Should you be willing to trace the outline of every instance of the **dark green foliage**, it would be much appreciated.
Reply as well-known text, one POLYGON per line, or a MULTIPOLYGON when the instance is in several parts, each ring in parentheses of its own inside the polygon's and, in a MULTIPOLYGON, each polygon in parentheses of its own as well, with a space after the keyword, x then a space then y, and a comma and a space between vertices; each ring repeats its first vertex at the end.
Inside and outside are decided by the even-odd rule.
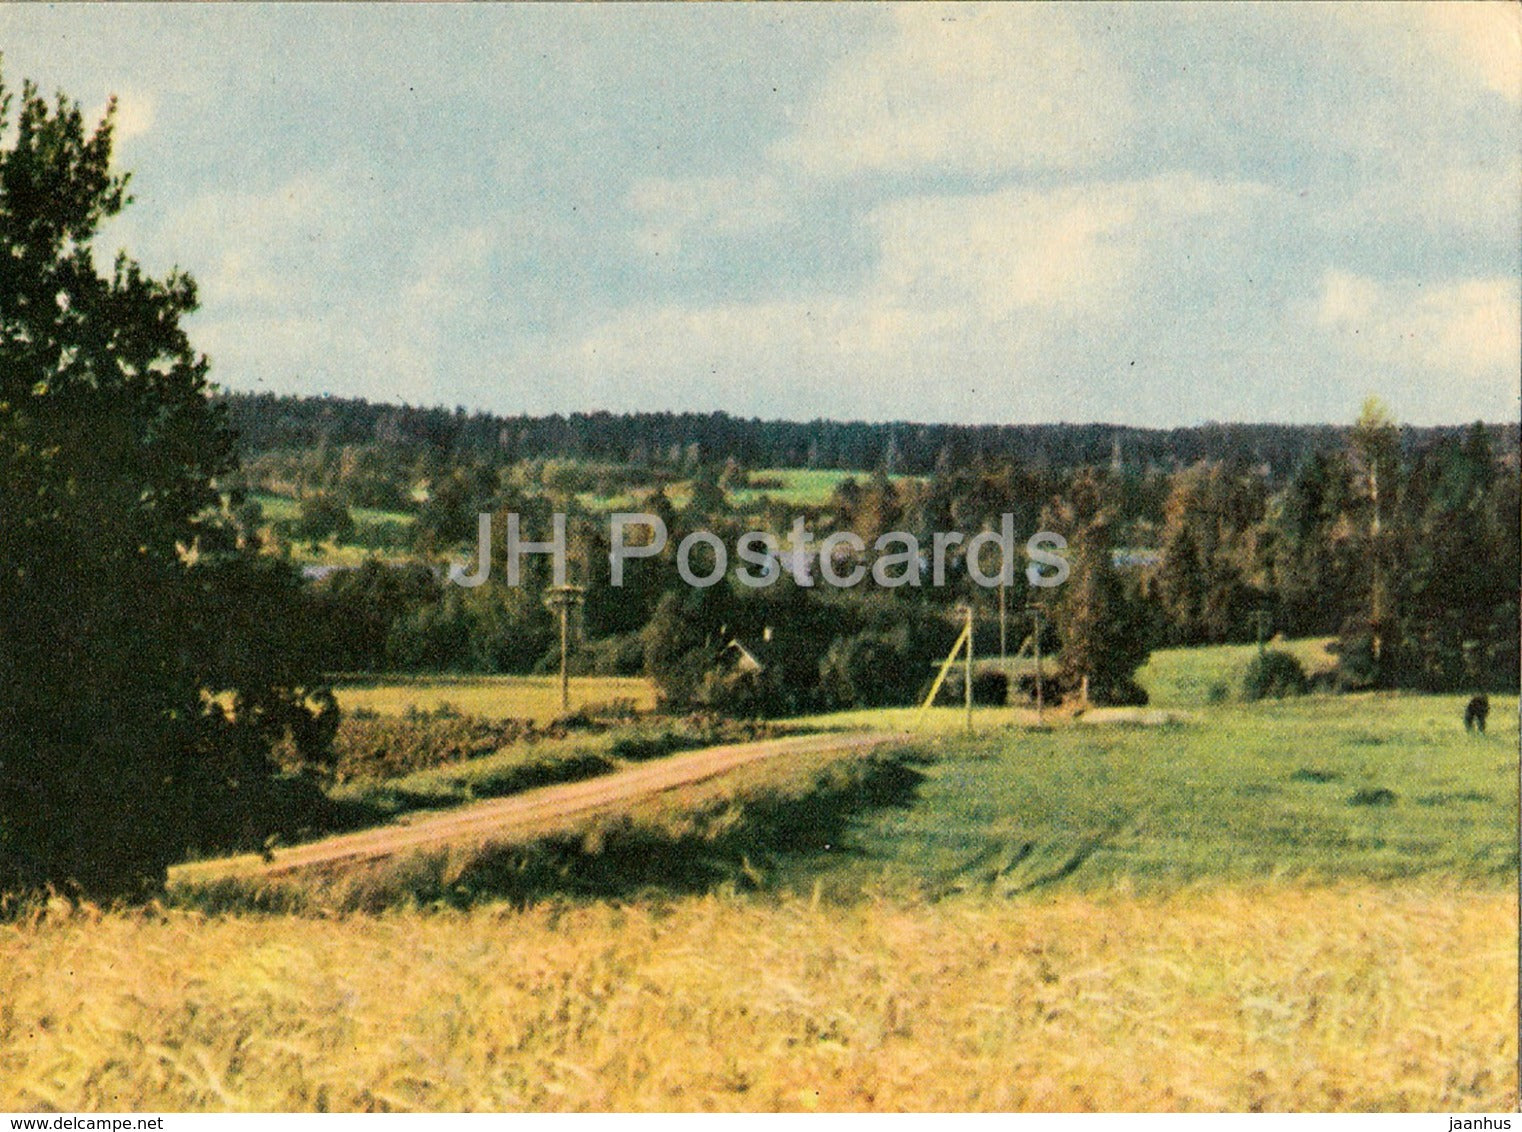
POLYGON ((1500 691, 1515 687, 1518 673, 1517 608, 1521 505, 1515 473, 1499 474, 1486 427, 1476 423, 1462 442, 1453 439, 1436 445, 1416 460, 1406 481, 1397 536, 1405 534, 1394 553, 1399 559, 1393 585, 1390 638, 1397 648, 1382 674, 1390 681, 1427 690, 1455 691, 1473 687, 1500 691))
POLYGON ((1307 679, 1303 667, 1294 656, 1281 650, 1267 650, 1251 659, 1242 679, 1242 699, 1251 702, 1270 697, 1277 698, 1303 694, 1307 689, 1307 679))
POLYGON ((909 632, 903 628, 888 633, 869 631, 833 641, 820 663, 820 689, 827 702, 842 708, 865 708, 905 704, 913 699, 920 683, 924 666, 912 650, 909 632))
POLYGON ((694 590, 687 593, 668 592, 661 599, 650 622, 643 631, 645 672, 656 684, 663 700, 669 705, 682 706, 696 703, 706 677, 716 669, 723 643, 720 628, 711 614, 706 616, 704 609, 712 590, 694 590))
POLYGON ((1379 663, 1375 655, 1373 635, 1367 631, 1358 632, 1356 625, 1345 631, 1341 640, 1336 645, 1339 656, 1335 677, 1337 690, 1346 691, 1364 690, 1377 686, 1383 674, 1379 663))
POLYGON ((975 704, 995 706, 1003 706, 1008 702, 1009 678, 1004 672, 990 671, 975 672, 972 685, 973 700, 975 704))
POLYGON ((1145 610, 1137 595, 1129 591, 1113 565, 1111 528, 1103 515, 1087 523, 1074 539, 1071 576, 1060 591, 1057 620, 1062 639, 1062 684, 1080 693, 1086 684, 1089 701, 1096 704, 1132 704, 1145 701, 1145 693, 1135 684, 1134 675, 1150 654, 1145 610))
MULTIPOLYGON (((1010 680, 1004 672, 985 670, 974 672, 971 689, 972 701, 975 706, 1005 706, 1009 701, 1010 680)), ((935 704, 939 706, 958 706, 965 704, 967 691, 962 666, 953 666, 937 693, 935 704)), ((1045 704, 1050 707, 1058 701, 1059 695, 1056 687, 1049 679, 1043 689, 1045 704)), ((914 699, 921 700, 928 694, 931 681, 925 681, 914 699)), ((1034 680, 1032 676, 1029 686, 1029 696, 1034 703, 1034 680)))
POLYGON ((1395 792, 1387 788, 1364 788, 1355 792, 1348 800, 1349 806, 1390 806, 1395 804, 1398 798, 1395 792))
MULTIPOLYGON (((585 642, 571 655, 570 672, 578 676, 637 676, 644 672, 645 643, 637 632, 585 642)), ((540 671, 558 671, 559 652, 557 643, 538 665, 540 671)))
POLYGON ((439 602, 443 590, 437 578, 422 565, 391 566, 372 559, 353 570, 338 570, 311 589, 327 668, 337 672, 378 671, 401 666, 391 652, 393 627, 423 606, 439 602))
POLYGON ((1166 509, 1161 561, 1153 581, 1167 641, 1172 644, 1218 643, 1251 640, 1254 630, 1248 615, 1262 604, 1262 595, 1245 580, 1254 566, 1255 536, 1265 515, 1267 492, 1263 479, 1244 468, 1229 468, 1218 464, 1195 466, 1174 475, 1166 509))
POLYGON ((643 636, 646 644, 646 670, 669 705, 711 708, 742 716, 775 716, 833 707, 876 706, 913 703, 929 666, 944 655, 956 631, 935 608, 878 593, 805 588, 785 577, 771 588, 757 591, 719 584, 704 590, 683 589, 665 594, 643 636))
POLYGON ((343 543, 351 540, 355 532, 355 523, 347 507, 339 500, 325 493, 319 493, 302 498, 300 506, 300 517, 294 530, 297 536, 314 544, 330 539, 343 543))
MULTIPOLYGON (((941 467, 967 465, 978 459, 1063 470, 1106 464, 1118 439, 1128 467, 1191 465, 1202 460, 1266 463, 1276 487, 1314 452, 1337 448, 1345 431, 1330 425, 1241 424, 1152 429, 1094 423, 992 426, 823 421, 766 421, 738 418, 722 412, 574 413, 543 416, 504 416, 439 407, 409 407, 357 399, 238 393, 225 398, 247 457, 325 447, 335 459, 351 445, 372 445, 388 453, 434 452, 442 463, 452 458, 506 462, 570 460, 611 468, 640 467, 671 475, 681 469, 693 444, 713 463, 731 456, 747 468, 828 468, 857 470, 881 467, 892 443, 895 473, 927 475, 941 467)), ((1412 430, 1412 440, 1423 444, 1453 431, 1443 427, 1412 430)), ((1507 454, 1517 453, 1518 430, 1514 423, 1503 432, 1507 454)))
POLYGON ((302 630, 299 589, 287 566, 256 559, 212 484, 235 466, 233 440, 220 411, 208 401, 207 362, 192 349, 179 321, 197 306, 194 282, 181 272, 153 280, 123 253, 106 276, 96 272, 93 241, 99 225, 126 205, 126 179, 110 172, 112 113, 91 133, 76 106, 61 97, 50 107, 28 84, 19 98, 0 92, 0 340, 0 651, 0 891, 56 884, 100 896, 143 894, 161 883, 166 865, 189 845, 268 835, 258 814, 278 790, 269 749, 276 736, 290 739, 306 764, 321 765, 335 716, 329 699, 307 706, 317 680, 302 630))
MULTIPOLYGON (((521 513, 529 537, 545 537, 551 509, 567 512, 572 579, 588 588, 573 636, 573 672, 629 674, 636 670, 634 642, 668 593, 702 631, 664 665, 677 701, 766 714, 836 704, 901 702, 897 676, 856 679, 846 641, 859 633, 889 634, 923 614, 941 616, 968 600, 988 619, 994 596, 969 582, 961 545, 946 553, 947 584, 873 594, 871 584, 845 595, 781 582, 769 594, 709 597, 693 605, 674 568, 675 546, 693 528, 713 530, 727 545, 751 526, 782 534, 800 512, 818 537, 846 529, 868 538, 892 525, 917 536, 925 551, 934 532, 996 530, 1007 513, 1019 535, 1047 528, 1074 539, 1102 512, 1122 616, 1112 630, 1129 645, 1253 640, 1260 631, 1289 637, 1344 634, 1340 687, 1507 688, 1516 682, 1519 513, 1515 427, 1395 428, 1375 407, 1353 428, 1213 427, 1162 433, 1094 427, 978 430, 865 426, 858 444, 855 427, 822 424, 801 442, 793 425, 690 416, 509 418, 325 401, 319 409, 291 399, 233 398, 240 419, 260 438, 254 481, 284 492, 347 499, 365 482, 431 491, 417 545, 453 557, 472 541, 477 510, 493 507, 499 545, 505 511, 521 513), (839 480, 831 497, 813 506, 724 499, 724 490, 768 485, 750 466, 838 466, 841 452, 865 453, 871 477, 839 480), (608 506, 659 513, 671 539, 659 556, 629 564, 621 589, 607 584, 608 506), (721 672, 715 650, 772 626, 785 662, 765 675, 721 672), (1118 439, 1125 457, 1111 469, 1076 466, 1106 455, 1118 439), (678 513, 663 488, 684 479, 690 502, 678 513), (888 476, 892 465, 921 479, 888 476)), ((530 558, 519 592, 503 586, 500 556, 489 584, 464 596, 438 585, 386 614, 388 641, 358 667, 523 672, 559 668, 558 635, 540 600, 548 563, 530 558)), ((1010 609, 1053 598, 1053 616, 1082 573, 1052 595, 1029 590, 1019 569, 1004 596, 1010 609)), ((888 659, 912 658, 917 687, 936 652, 916 627, 909 649, 889 648, 888 659)), ((370 530, 361 522, 353 541, 394 550, 402 530, 370 530)), ((1086 673, 1071 669, 1053 687, 1076 691, 1086 673)), ((1135 700, 1137 692, 1116 681, 1103 697, 1135 700)))
POLYGON ((440 600, 413 608, 390 624, 385 646, 386 667, 404 671, 448 671, 495 670, 489 664, 479 668, 472 662, 472 638, 477 635, 477 619, 468 606, 461 590, 451 589, 443 592, 440 600))
POLYGON ((698 749, 723 741, 723 730, 690 725, 662 728, 652 732, 635 733, 615 739, 608 751, 613 758, 630 761, 644 761, 665 756, 682 751, 698 749))
POLYGON ((419 547, 425 550, 439 550, 476 538, 479 513, 492 510, 497 488, 496 476, 491 469, 477 466, 459 468, 435 478, 430 485, 428 498, 419 510, 415 526, 415 538, 419 547))

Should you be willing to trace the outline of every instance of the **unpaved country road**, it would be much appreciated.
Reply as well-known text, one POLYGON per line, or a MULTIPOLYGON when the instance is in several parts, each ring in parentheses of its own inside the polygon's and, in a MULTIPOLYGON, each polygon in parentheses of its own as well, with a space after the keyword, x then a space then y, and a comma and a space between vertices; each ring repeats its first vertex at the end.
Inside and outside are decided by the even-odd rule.
POLYGON ((566 819, 617 809, 630 803, 717 777, 737 768, 768 759, 833 752, 865 753, 876 748, 908 741, 907 734, 875 732, 817 734, 714 747, 664 757, 632 768, 573 783, 546 787, 445 811, 416 812, 390 824, 275 851, 271 861, 252 855, 195 863, 170 870, 170 884, 229 876, 272 878, 308 869, 329 869, 374 861, 409 851, 497 841, 512 841, 565 823, 566 819))

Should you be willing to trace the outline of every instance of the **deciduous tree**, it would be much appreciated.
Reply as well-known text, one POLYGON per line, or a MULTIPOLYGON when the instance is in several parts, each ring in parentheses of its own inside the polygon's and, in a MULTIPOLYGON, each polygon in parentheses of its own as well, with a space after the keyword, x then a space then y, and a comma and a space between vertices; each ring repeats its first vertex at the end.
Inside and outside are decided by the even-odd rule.
POLYGON ((315 756, 334 715, 307 711, 312 658, 280 633, 299 593, 282 566, 242 549, 213 479, 235 467, 233 437, 208 399, 207 360, 195 352, 179 322, 196 306, 196 285, 181 271, 155 280, 123 252, 105 272, 96 262, 99 226, 128 204, 127 179, 111 167, 113 111, 89 130, 77 105, 60 95, 51 105, 27 83, 17 97, 0 84, 0 232, 0 892, 54 883, 102 896, 152 890, 177 852, 225 833, 197 828, 202 816, 271 774, 270 745, 288 735, 315 756))

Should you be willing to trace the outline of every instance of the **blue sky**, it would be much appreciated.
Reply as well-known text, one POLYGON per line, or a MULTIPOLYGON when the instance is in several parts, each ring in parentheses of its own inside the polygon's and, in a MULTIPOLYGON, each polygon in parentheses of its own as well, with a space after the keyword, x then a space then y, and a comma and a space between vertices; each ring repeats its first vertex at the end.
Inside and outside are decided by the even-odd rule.
POLYGON ((1212 420, 1348 421, 1370 393, 1416 424, 1518 417, 1522 257, 1522 6, 1460 5, 544 6, 0 6, 0 46, 7 83, 30 77, 99 111, 110 92, 120 97, 118 162, 133 173, 134 206, 105 233, 157 272, 179 264, 200 281, 203 305, 189 325, 222 386, 537 413, 583 410, 724 410, 744 416, 997 422, 1093 421, 1169 426, 1212 420))

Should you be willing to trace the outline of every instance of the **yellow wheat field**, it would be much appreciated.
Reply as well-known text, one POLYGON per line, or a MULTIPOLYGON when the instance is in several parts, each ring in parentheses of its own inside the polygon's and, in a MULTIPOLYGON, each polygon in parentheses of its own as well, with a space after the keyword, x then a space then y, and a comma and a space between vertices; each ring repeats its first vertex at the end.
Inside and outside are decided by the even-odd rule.
MULTIPOLYGON (((519 718, 545 724, 563 714, 558 676, 450 676, 440 677, 390 678, 380 684, 340 686, 334 692, 343 711, 368 710, 384 715, 401 714, 410 708, 429 713, 447 705, 456 710, 490 719, 519 718)), ((655 705, 655 687, 643 677, 574 677, 570 682, 570 703, 572 711, 627 700, 636 711, 650 711, 655 705)))
POLYGON ((845 907, 717 895, 639 902, 322 919, 81 914, 0 929, 0 1109, 1166 1109, 1505 1109, 1516 1105, 1516 897, 1491 890, 1367 886, 1201 889, 1164 897, 1062 894, 1035 901, 952 900, 930 905, 867 900, 845 907))

